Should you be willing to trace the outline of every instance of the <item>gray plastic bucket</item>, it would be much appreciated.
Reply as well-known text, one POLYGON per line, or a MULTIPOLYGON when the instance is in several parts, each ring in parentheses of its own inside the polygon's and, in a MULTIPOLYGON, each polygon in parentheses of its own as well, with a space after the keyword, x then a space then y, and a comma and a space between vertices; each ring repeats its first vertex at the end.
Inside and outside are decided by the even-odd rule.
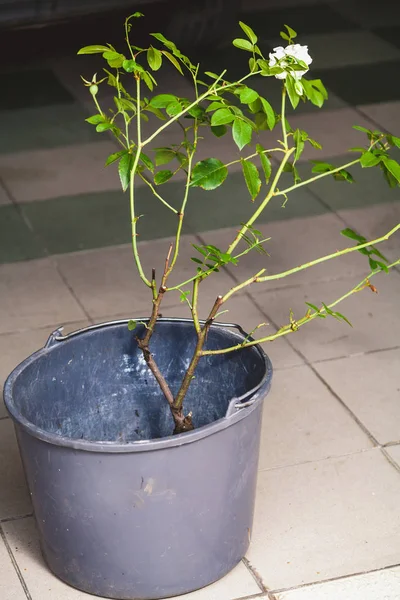
MULTIPOLYGON (((120 599, 156 599, 190 592, 216 581, 232 569, 246 553, 251 538, 263 399, 269 391, 272 374, 271 362, 258 346, 228 354, 202 358, 186 399, 185 410, 193 413, 194 431, 172 437, 173 424, 169 409, 136 344, 135 335, 143 333, 143 324, 134 332, 128 331, 126 320, 88 327, 64 337, 59 330, 50 336, 46 346, 21 363, 7 379, 4 394, 6 406, 14 422, 38 527, 43 555, 52 572, 70 585, 95 595, 120 599)), ((193 323, 184 320, 163 319, 158 322, 150 348, 173 391, 177 390, 195 343, 193 323)), ((207 341, 207 348, 221 348, 240 342, 246 334, 237 326, 216 324, 211 327, 207 341)))

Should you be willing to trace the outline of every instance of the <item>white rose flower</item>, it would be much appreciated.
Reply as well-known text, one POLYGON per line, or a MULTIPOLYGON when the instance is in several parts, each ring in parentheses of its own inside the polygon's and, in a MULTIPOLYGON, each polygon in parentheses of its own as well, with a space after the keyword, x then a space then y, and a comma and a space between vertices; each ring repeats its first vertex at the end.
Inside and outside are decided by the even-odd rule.
MULTIPOLYGON (((272 53, 269 54, 269 66, 272 67, 276 66, 279 61, 279 65, 283 68, 289 67, 289 64, 284 60, 285 56, 290 56, 302 61, 309 65, 311 64, 312 60, 308 52, 308 46, 303 46, 299 44, 292 44, 285 48, 281 46, 274 48, 272 53)), ((299 81, 308 70, 295 71, 291 71, 292 76, 299 81)), ((283 72, 274 76, 278 79, 286 79, 287 75, 286 71, 283 72)))

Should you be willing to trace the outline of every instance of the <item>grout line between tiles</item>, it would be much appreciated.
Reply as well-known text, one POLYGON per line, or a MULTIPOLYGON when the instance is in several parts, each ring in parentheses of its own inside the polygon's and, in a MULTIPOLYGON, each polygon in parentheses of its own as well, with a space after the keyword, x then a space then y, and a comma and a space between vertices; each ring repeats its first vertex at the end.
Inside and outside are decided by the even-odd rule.
POLYGON ((346 580, 355 577, 369 574, 370 573, 376 573, 385 571, 391 569, 400 567, 400 563, 396 563, 384 567, 357 572, 346 575, 339 576, 325 579, 319 581, 302 584, 297 586, 293 586, 288 588, 281 588, 272 590, 271 594, 275 594, 282 593, 302 589, 337 581, 346 580))
POLYGON ((381 451, 384 456, 389 463, 394 467, 396 471, 400 473, 400 466, 390 455, 386 450, 386 447, 381 447, 381 451))
POLYGON ((267 590, 264 584, 261 576, 255 568, 246 557, 243 557, 242 561, 246 568, 249 572, 255 581, 262 592, 263 593, 267 592, 267 590))
POLYGON ((0 523, 4 523, 22 520, 33 516, 33 512, 28 513, 23 515, 7 517, 0 519, 0 523))
POLYGON ((382 448, 381 446, 377 446, 372 448, 366 448, 352 452, 347 453, 328 456, 322 458, 306 460, 304 461, 291 463, 273 467, 269 467, 262 469, 257 470, 259 473, 263 472, 267 472, 279 470, 316 463, 324 462, 330 460, 349 457, 354 456, 382 448))
POLYGON ((11 561, 18 577, 24 592, 26 596, 27 600, 33 600, 23 576, 15 558, 11 548, 9 544, 3 529, 0 523, 0 536, 4 543, 8 553, 11 561))
MULTIPOLYGON (((312 371, 320 381, 337 400, 353 419, 367 436, 376 448, 381 446, 373 435, 356 415, 326 381, 319 373, 312 363, 308 360, 306 356, 299 350, 287 339, 287 342, 295 353, 297 354, 312 371)), ((264 312, 262 308, 250 294, 246 294, 256 308, 258 308, 265 317, 278 329, 278 325, 264 312)))

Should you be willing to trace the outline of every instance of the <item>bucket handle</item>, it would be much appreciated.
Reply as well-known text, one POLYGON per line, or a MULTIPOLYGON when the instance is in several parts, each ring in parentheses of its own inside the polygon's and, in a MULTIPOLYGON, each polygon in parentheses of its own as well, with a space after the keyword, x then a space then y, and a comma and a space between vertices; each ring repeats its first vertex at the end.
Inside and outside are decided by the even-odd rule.
MULTIPOLYGON (((59 342, 67 340, 88 331, 90 331, 109 326, 124 324, 128 324, 129 319, 123 319, 119 320, 115 320, 87 326, 67 334, 63 335, 63 326, 58 328, 51 333, 44 347, 46 348, 50 348, 59 342)), ((181 322, 194 323, 191 319, 187 318, 171 317, 162 317, 157 320, 163 322, 181 322)), ((223 327, 230 328, 234 328, 244 335, 246 335, 241 326, 233 323, 217 322, 213 324, 223 327)), ((149 317, 142 318, 141 316, 134 319, 139 322, 142 321, 146 322, 149 321, 149 317)), ((204 325, 207 322, 204 320, 200 320, 200 324, 204 325)))

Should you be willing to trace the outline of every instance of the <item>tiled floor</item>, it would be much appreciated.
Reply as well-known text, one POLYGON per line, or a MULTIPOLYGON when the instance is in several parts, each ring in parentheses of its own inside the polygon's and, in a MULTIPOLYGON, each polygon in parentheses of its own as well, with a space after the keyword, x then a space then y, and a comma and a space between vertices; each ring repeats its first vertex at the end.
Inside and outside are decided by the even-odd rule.
MULTIPOLYGON (((342 305, 354 328, 334 320, 321 320, 266 347, 275 367, 274 385, 265 405, 253 541, 246 559, 229 575, 216 584, 187 596, 188 600, 400 600, 400 318, 400 270, 375 278, 379 294, 365 290, 342 305)), ((102 169, 103 160, 116 146, 106 133, 100 138, 83 119, 93 112, 78 75, 92 75, 91 57, 78 58, 71 54, 7 69, 1 78, 10 91, 0 97, 0 384, 18 362, 44 344, 50 332, 63 323, 68 331, 113 318, 144 316, 149 312, 149 296, 138 280, 131 256, 126 200, 120 189, 116 168, 102 169)), ((341 165, 348 147, 358 145, 363 137, 351 128, 354 123, 400 134, 400 4, 395 0, 368 2, 364 0, 251 0, 244 2, 242 19, 255 27, 265 48, 273 45, 284 22, 295 28, 315 59, 312 73, 323 78, 331 97, 321 112, 306 104, 294 115, 288 110, 290 122, 311 132, 324 146, 317 156, 341 165)), ((352 170, 355 186, 324 179, 291 195, 285 209, 276 197, 259 226, 267 238, 268 257, 255 255, 208 281, 200 302, 202 315, 215 296, 265 266, 271 274, 343 247, 346 241, 338 232, 347 225, 373 239, 400 222, 400 190, 389 190, 376 169, 352 170)), ((0 598, 6 600, 82 600, 91 598, 53 578, 42 559, 11 420, 0 403, 0 598)), ((253 286, 233 300, 224 318, 250 330, 263 321, 270 332, 286 322, 291 308, 296 316, 304 314, 305 301, 316 303, 332 301, 366 274, 364 256, 354 254, 289 279, 273 281, 268 288, 253 286)), ((241 172, 235 172, 215 194, 192 190, 177 276, 187 277, 193 241, 224 246, 251 210, 241 172)), ((154 198, 142 187, 139 197, 141 253, 148 271, 159 264, 176 225, 169 213, 154 212, 154 198)), ((223 45, 203 58, 218 67, 230 66, 233 76, 243 67, 230 47, 223 45)), ((183 95, 188 93, 188 84, 170 70, 160 81, 160 91, 175 83, 183 95)), ((213 152, 227 159, 233 148, 222 138, 219 153, 207 135, 200 156, 213 152)), ((188 316, 178 297, 168 298, 162 311, 165 316, 188 316)), ((259 79, 252 87, 263 90, 277 110, 279 98, 272 82, 259 79)), ((400 256, 400 235, 387 241, 383 249, 393 261, 400 256)), ((181 193, 179 181, 165 184, 165 196, 172 204, 181 193)), ((300 173, 309 172, 307 161, 300 162, 300 173)), ((303 158, 316 158, 315 150, 303 158)), ((166 135, 162 144, 175 140, 166 135)))

